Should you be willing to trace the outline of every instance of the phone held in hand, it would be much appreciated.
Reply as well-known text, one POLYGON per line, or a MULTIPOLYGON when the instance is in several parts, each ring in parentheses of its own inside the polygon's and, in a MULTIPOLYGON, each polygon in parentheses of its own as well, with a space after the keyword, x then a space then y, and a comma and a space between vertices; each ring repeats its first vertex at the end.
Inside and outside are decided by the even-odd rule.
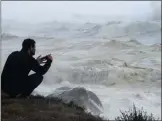
POLYGON ((47 57, 52 54, 49 54, 41 58, 41 60, 47 60, 47 57))

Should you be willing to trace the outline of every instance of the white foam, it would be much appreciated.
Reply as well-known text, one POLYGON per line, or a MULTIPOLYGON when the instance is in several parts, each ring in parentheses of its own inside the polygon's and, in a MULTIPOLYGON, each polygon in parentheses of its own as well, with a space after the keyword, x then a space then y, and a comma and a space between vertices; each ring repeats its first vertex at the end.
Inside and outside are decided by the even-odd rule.
MULTIPOLYGON (((36 89, 34 93, 39 93, 45 95, 47 95, 53 91, 57 88, 64 86, 74 87, 81 86, 93 92, 98 96, 101 101, 103 105, 104 109, 103 115, 110 119, 114 119, 114 117, 120 115, 119 109, 127 110, 135 103, 137 107, 141 108, 142 105, 147 112, 152 113, 156 116, 161 118, 161 99, 160 101, 161 93, 161 46, 151 46, 145 45, 138 43, 143 41, 147 42, 150 41, 159 42, 161 39, 160 35, 161 29, 159 29, 160 25, 159 23, 148 22, 138 23, 140 22, 130 23, 120 23, 120 22, 115 25, 108 26, 102 25, 102 29, 98 32, 92 25, 79 26, 84 28, 88 27, 85 34, 82 30, 81 33, 77 31, 78 25, 72 26, 70 24, 69 28, 72 27, 72 31, 70 30, 71 33, 69 35, 73 37, 76 35, 80 38, 67 38, 67 32, 66 35, 66 39, 44 38, 36 38, 37 46, 38 50, 35 57, 42 53, 43 55, 51 53, 54 59, 51 67, 45 76, 43 83, 36 89), (157 31, 143 33, 146 29, 150 31, 156 29, 157 31), (127 33, 123 31, 123 27, 131 31, 127 33), (96 32, 91 32, 94 28, 96 32), (148 36, 152 36, 150 38, 146 39, 148 36), (111 40, 115 38, 116 42, 111 40), (131 34, 136 33, 133 35, 131 34)), ((9 53, 21 47, 22 38, 12 40, 6 39, 2 42, 1 55, 2 53, 1 71, 7 57, 9 53)), ((51 32, 46 31, 44 32, 50 35, 51 32)))

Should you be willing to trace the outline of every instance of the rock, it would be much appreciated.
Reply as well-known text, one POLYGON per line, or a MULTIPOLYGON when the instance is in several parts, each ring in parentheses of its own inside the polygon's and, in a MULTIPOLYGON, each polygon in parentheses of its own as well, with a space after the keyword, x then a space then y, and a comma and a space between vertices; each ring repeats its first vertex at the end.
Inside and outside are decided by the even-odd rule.
POLYGON ((68 103, 72 101, 77 105, 83 107, 88 111, 89 111, 95 115, 98 115, 102 113, 103 111, 103 107, 101 102, 97 96, 96 95, 96 94, 90 91, 89 91, 82 87, 71 88, 67 87, 63 87, 56 89, 53 93, 47 96, 47 98, 56 97, 61 99, 66 103, 68 103))

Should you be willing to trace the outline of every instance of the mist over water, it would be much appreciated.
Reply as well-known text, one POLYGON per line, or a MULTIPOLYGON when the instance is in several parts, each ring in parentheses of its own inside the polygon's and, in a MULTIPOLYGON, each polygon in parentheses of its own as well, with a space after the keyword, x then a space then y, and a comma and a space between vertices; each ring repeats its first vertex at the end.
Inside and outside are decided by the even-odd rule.
MULTIPOLYGON (((37 46, 37 52, 35 56, 36 57, 40 54, 45 55, 51 53, 54 59, 50 69, 44 77, 44 82, 36 89, 34 93, 39 93, 45 95, 51 94, 56 89, 64 86, 73 87, 83 87, 86 89, 95 93, 100 100, 104 108, 103 116, 110 119, 114 119, 114 117, 120 115, 120 109, 127 110, 133 106, 133 103, 139 108, 143 107, 147 112, 161 118, 161 49, 161 10, 159 2, 132 2, 134 3, 129 2, 119 7, 119 3, 112 2, 107 6, 116 5, 114 10, 111 6, 112 11, 106 9, 102 3, 94 3, 91 5, 98 4, 98 8, 102 8, 102 4, 104 9, 99 9, 100 12, 93 14, 94 7, 93 5, 87 15, 84 11, 77 11, 77 4, 73 3, 74 8, 68 11, 71 13, 75 7, 76 11, 72 17, 64 19, 55 16, 53 19, 49 19, 37 22, 36 21, 32 23, 32 19, 27 21, 15 19, 7 10, 7 3, 2 2, 2 21, 2 44, 1 51, 2 55, 1 70, 9 53, 15 50, 20 50, 23 39, 30 37, 36 40, 37 46), (123 8, 123 13, 119 14, 120 8, 123 8), (130 13, 125 11, 130 10, 130 13), (9 14, 4 15, 5 12, 9 14), (130 8, 134 5, 133 9, 130 8)), ((85 6, 85 10, 87 10, 91 3, 89 2, 83 2, 81 6, 85 6)), ((39 3, 33 3, 33 8, 39 3)), ((67 6, 71 6, 73 4, 68 2, 67 6)), ((49 13, 44 8, 44 13, 49 13)), ((21 5, 21 10, 26 11, 22 7, 21 5)), ((42 5, 40 1, 39 6, 42 5)), ((18 14, 22 15, 23 12, 18 14)), ((18 3, 22 5, 24 3, 18 3)), ((53 12, 57 12, 54 9, 53 12)), ((50 13, 52 17, 52 12, 50 12, 50 13)), ((12 9, 11 4, 10 7, 12 9)))

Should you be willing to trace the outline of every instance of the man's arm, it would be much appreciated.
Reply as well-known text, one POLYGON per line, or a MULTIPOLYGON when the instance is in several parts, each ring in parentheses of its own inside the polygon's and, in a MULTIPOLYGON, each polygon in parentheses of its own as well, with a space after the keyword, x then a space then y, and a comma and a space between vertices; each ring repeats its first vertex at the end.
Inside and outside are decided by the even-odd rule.
POLYGON ((41 66, 35 58, 32 58, 32 62, 31 69, 35 72, 41 74, 39 75, 43 75, 47 72, 51 65, 52 61, 52 59, 47 58, 47 61, 44 66, 41 66))

